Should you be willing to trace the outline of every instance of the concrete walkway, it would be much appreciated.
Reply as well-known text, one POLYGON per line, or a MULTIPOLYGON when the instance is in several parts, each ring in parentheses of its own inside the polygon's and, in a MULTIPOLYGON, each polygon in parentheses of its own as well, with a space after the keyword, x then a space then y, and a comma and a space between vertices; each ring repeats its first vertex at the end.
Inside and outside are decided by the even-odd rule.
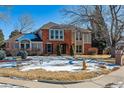
POLYGON ((22 80, 11 79, 6 77, 0 77, 0 83, 6 83, 15 85, 22 86, 29 88, 103 88, 106 84, 111 83, 116 83, 123 82, 124 84, 124 66, 120 68, 120 69, 109 74, 104 76, 92 79, 89 80, 84 82, 72 84, 54 84, 39 82, 34 81, 22 80))

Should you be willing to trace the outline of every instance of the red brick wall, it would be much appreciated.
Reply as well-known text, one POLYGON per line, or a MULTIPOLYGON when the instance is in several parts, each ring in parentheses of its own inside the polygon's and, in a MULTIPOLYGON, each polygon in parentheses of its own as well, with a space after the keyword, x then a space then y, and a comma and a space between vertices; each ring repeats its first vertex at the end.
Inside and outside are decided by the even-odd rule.
POLYGON ((84 46, 84 54, 87 54, 88 50, 88 49, 92 47, 90 43, 88 44, 89 43, 85 43, 84 46))
POLYGON ((53 54, 56 54, 56 46, 59 44, 67 44, 68 46, 66 48, 66 54, 70 54, 70 47, 72 43, 72 37, 71 33, 72 35, 71 31, 68 30, 64 31, 64 41, 57 41, 59 40, 55 41, 56 40, 52 41, 54 40, 49 40, 49 30, 47 29, 42 29, 42 34, 43 46, 44 52, 45 50, 45 44, 48 43, 52 43, 53 45, 53 51, 54 49, 53 54))

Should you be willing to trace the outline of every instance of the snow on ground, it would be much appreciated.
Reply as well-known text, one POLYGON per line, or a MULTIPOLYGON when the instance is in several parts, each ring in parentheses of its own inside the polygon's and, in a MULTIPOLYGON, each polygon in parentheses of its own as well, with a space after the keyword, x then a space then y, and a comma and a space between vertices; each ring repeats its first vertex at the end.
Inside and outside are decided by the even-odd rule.
POLYGON ((0 83, 0 88, 23 88, 25 87, 15 85, 9 84, 4 84, 0 83))
MULTIPOLYGON (((74 72, 81 71, 82 67, 83 58, 75 59, 73 57, 67 56, 30 56, 27 58, 31 58, 33 60, 29 61, 26 61, 21 63, 22 66, 19 69, 22 71, 26 71, 34 69, 38 69, 40 68, 44 69, 48 71, 69 71, 74 72)), ((97 62, 96 60, 90 59, 85 59, 85 61, 88 66, 87 70, 88 69, 90 71, 97 71, 99 69, 99 65, 105 65, 108 69, 112 69, 114 67, 118 67, 118 65, 108 63, 104 62, 100 61, 102 62, 97 62)), ((9 62, 5 63, 0 63, 0 67, 4 67, 9 68, 7 67, 12 67, 16 66, 16 63, 14 62, 9 62)))

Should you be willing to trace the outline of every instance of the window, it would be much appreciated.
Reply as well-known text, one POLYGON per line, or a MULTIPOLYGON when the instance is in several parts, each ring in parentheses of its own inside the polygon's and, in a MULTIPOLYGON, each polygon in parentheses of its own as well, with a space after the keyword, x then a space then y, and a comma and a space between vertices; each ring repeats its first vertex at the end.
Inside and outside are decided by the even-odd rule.
POLYGON ((41 49, 41 43, 32 43, 32 49, 35 49, 33 50, 37 49, 41 49))
POLYGON ((82 33, 80 33, 79 36, 79 40, 82 40, 82 33))
POLYGON ((78 40, 78 33, 76 33, 76 40, 78 40))
POLYGON ((24 44, 21 44, 21 49, 24 49, 24 44))
POLYGON ((84 34, 84 42, 86 43, 90 43, 91 41, 91 34, 84 34))
POLYGON ((60 31, 60 39, 64 39, 64 31, 60 31))
POLYGON ((38 43, 38 49, 41 49, 41 43, 38 43))
POLYGON ((30 44, 26 44, 26 49, 29 49, 30 48, 30 44))
POLYGON ((49 39, 52 40, 63 40, 64 38, 64 30, 58 29, 50 29, 49 32, 49 39))
POLYGON ((46 44, 46 49, 48 53, 52 53, 53 46, 51 45, 53 44, 46 44))
POLYGON ((36 43, 32 43, 32 48, 35 49, 37 48, 37 44, 36 43))
POLYGON ((58 39, 59 37, 58 30, 55 30, 55 38, 58 39))
POLYGON ((82 33, 81 32, 77 32, 76 35, 76 40, 82 40, 82 33))
POLYGON ((21 43, 21 49, 29 49, 30 47, 30 41, 26 40, 22 40, 21 43))
POLYGON ((77 53, 81 53, 82 51, 82 45, 77 45, 76 47, 76 51, 77 53))
POLYGON ((50 31, 51 39, 54 39, 54 31, 52 30, 50 31))

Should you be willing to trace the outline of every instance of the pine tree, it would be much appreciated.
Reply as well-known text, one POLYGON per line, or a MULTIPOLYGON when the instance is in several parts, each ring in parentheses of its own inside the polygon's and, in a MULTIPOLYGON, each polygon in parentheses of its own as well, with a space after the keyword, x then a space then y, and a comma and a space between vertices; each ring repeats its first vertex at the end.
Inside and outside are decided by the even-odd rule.
POLYGON ((60 56, 61 54, 60 45, 57 45, 56 52, 57 52, 57 56, 60 56))
POLYGON ((3 44, 4 46, 4 37, 2 29, 0 29, 0 46, 1 48, 3 44))
POLYGON ((20 34, 21 33, 17 30, 13 30, 15 31, 12 31, 9 37, 10 38, 11 38, 20 34))

